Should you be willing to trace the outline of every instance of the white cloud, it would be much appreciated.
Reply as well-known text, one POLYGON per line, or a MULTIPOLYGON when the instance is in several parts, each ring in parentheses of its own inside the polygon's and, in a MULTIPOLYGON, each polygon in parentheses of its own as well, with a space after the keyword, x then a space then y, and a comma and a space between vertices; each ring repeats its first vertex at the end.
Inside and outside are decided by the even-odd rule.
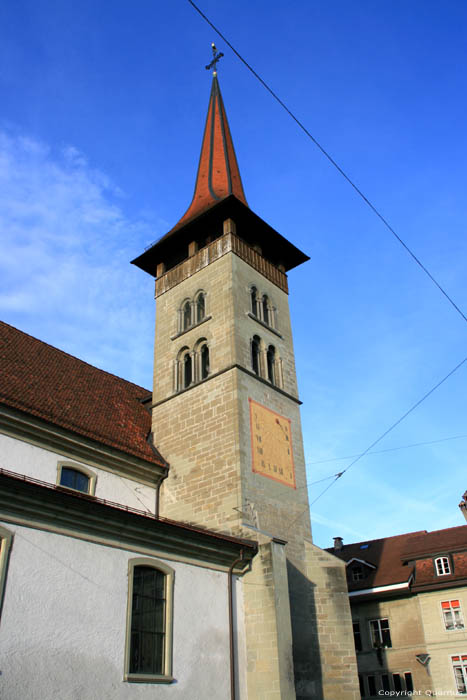
POLYGON ((4 320, 89 361, 132 380, 151 384, 153 280, 128 264, 142 250, 146 242, 155 238, 154 227, 147 219, 129 220, 122 209, 122 194, 106 175, 90 166, 86 157, 73 146, 67 146, 55 153, 47 145, 27 136, 3 131, 0 135, 0 232, 3 253, 0 257, 0 312, 4 320))

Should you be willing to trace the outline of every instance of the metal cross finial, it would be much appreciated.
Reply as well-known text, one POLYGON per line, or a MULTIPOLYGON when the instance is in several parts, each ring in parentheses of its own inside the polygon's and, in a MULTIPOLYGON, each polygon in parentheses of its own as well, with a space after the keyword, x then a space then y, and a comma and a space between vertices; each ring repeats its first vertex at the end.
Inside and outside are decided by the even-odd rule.
POLYGON ((212 47, 213 59, 209 64, 205 66, 206 70, 211 70, 209 69, 213 68, 213 75, 217 75, 217 65, 218 61, 225 55, 221 52, 217 52, 217 49, 214 43, 212 43, 211 46, 212 47))

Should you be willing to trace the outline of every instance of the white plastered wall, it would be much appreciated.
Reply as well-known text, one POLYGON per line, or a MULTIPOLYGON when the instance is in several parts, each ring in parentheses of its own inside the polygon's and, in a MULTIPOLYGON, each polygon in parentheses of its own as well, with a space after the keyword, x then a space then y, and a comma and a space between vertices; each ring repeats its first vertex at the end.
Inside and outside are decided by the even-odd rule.
MULTIPOLYGON (((175 570, 173 648, 173 673, 175 682, 167 685, 123 682, 129 559, 140 554, 1 522, 14 536, 9 563, 0 628, 0 698, 7 700, 119 700, 171 698, 193 700, 227 700, 230 696, 230 680, 227 573, 160 558, 175 570)), ((238 629, 239 644, 243 647, 243 629, 238 629)))
POLYGON ((59 461, 64 461, 71 465, 75 464, 78 469, 80 465, 92 471, 97 476, 94 496, 142 510, 146 510, 154 514, 155 504, 155 489, 110 472, 67 457, 6 435, 0 434, 0 467, 18 473, 53 484, 57 484, 57 465, 59 461))

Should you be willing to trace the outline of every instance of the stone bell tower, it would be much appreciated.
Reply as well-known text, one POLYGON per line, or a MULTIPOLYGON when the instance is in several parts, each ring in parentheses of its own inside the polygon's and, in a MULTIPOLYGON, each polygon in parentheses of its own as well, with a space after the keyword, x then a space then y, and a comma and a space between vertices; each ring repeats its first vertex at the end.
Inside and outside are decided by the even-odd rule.
POLYGON ((194 194, 187 212, 167 234, 132 262, 156 278, 157 305, 152 415, 155 444, 171 467, 161 490, 161 515, 238 536, 253 537, 260 542, 260 553, 243 581, 247 664, 246 685, 241 698, 268 700, 279 698, 322 698, 348 700, 359 698, 347 586, 341 562, 312 544, 292 336, 288 302, 287 272, 309 258, 248 208, 217 76, 214 72, 194 194))

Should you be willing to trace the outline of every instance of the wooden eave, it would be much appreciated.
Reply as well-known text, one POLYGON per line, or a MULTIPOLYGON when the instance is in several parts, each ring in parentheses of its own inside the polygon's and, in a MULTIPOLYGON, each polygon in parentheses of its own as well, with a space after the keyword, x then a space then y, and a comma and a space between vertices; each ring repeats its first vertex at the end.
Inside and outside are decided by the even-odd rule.
POLYGON ((229 195, 186 223, 171 230, 131 263, 155 277, 158 263, 164 263, 167 271, 188 257, 188 246, 191 241, 205 240, 208 235, 213 239, 223 235, 223 222, 230 217, 236 224, 237 236, 253 247, 257 245, 261 247, 263 256, 272 263, 278 266, 282 264, 287 271, 309 260, 308 256, 291 243, 256 214, 234 195, 229 195))

